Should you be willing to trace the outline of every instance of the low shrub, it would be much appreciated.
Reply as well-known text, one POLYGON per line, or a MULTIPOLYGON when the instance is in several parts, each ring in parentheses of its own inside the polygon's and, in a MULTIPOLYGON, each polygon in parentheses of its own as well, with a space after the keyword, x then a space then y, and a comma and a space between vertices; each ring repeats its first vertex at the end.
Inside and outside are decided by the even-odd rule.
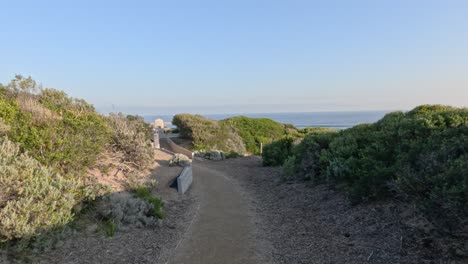
POLYGON ((177 153, 173 155, 173 156, 169 161, 169 165, 172 166, 187 166, 191 165, 192 162, 191 161, 186 155, 177 153))
MULTIPOLYGON (((83 183, 88 181, 86 171, 92 167, 104 152, 112 148, 118 155, 124 157, 122 162, 135 164, 139 169, 122 164, 127 170, 125 174, 131 176, 133 171, 144 168, 153 161, 152 150, 149 141, 151 130, 140 117, 132 116, 112 115, 108 118, 97 113, 92 105, 83 100, 70 97, 64 92, 52 89, 43 89, 35 84, 34 80, 17 75, 7 86, 0 85, 0 243, 5 242, 14 247, 44 240, 47 235, 63 228, 85 204, 99 196, 106 194, 109 190, 98 184, 87 185, 83 183)), ((125 202, 126 197, 106 198, 103 204, 118 204, 106 211, 105 215, 111 215, 120 221, 139 222, 146 225, 152 221, 146 214, 163 214, 154 210, 157 200, 144 201, 130 195, 130 202, 125 202)), ((137 188, 151 184, 137 182, 133 187, 137 188)))
MULTIPOLYGON (((346 191, 353 202, 357 202, 397 197, 416 204, 434 226, 439 227, 438 231, 454 234, 461 231, 468 219, 468 109, 434 105, 422 105, 406 113, 400 112, 390 113, 374 124, 363 124, 335 133, 311 133, 298 145, 293 148, 290 155, 284 162, 284 178, 289 179, 311 180, 317 183, 327 183, 346 191)), ((283 160, 283 151, 269 151, 269 154, 275 153, 272 159, 283 160)))
POLYGON ((153 217, 154 205, 151 203, 142 199, 135 197, 132 194, 125 192, 114 193, 104 197, 97 205, 97 209, 98 216, 102 218, 104 222, 110 222, 114 224, 118 227, 124 225, 135 226, 137 227, 150 226, 155 224, 157 220, 153 217))
POLYGON ((229 126, 233 127, 242 139, 248 152, 254 154, 260 154, 260 143, 264 144, 271 143, 272 141, 280 139, 288 133, 293 133, 289 130, 294 130, 294 127, 290 125, 286 126, 267 118, 251 118, 243 116, 237 116, 220 121, 220 122, 229 126))
POLYGON ((296 156, 292 155, 293 156, 290 156, 284 161, 283 166, 283 170, 282 177, 285 181, 297 179, 296 164, 296 156))
POLYGON ((224 123, 213 120, 207 119, 199 115, 183 114, 179 114, 174 117, 172 123, 178 127, 181 136, 192 140, 195 150, 209 150, 214 149, 229 153, 233 152, 242 155, 246 152, 244 144, 241 137, 237 133, 234 128, 224 123))
POLYGON ((65 224, 71 220, 72 216, 72 209, 79 199, 81 186, 79 181, 64 177, 56 173, 50 168, 43 166, 37 161, 26 154, 21 154, 18 145, 4 137, 0 139, 0 242, 4 242, 15 239, 28 239, 40 233, 65 224))
POLYGON ((135 196, 151 204, 153 206, 152 207, 149 213, 150 215, 158 218, 161 219, 165 217, 165 213, 163 209, 164 204, 161 199, 154 196, 152 194, 149 188, 143 187, 135 190, 135 196))
POLYGON ((273 142, 269 144, 264 147, 262 155, 263 161, 263 165, 268 166, 277 166, 282 165, 285 161, 292 153, 293 144, 294 140, 292 137, 286 137, 279 140, 273 142))
POLYGON ((103 220, 102 227, 103 228, 105 233, 108 237, 112 237, 114 236, 116 232, 118 227, 114 219, 108 219, 104 221, 103 220))
POLYGON ((112 146, 115 151, 120 151, 125 154, 122 162, 126 163, 130 163, 141 169, 147 168, 153 161, 153 150, 149 140, 150 135, 148 133, 148 128, 145 124, 142 118, 138 118, 133 116, 125 116, 120 113, 118 114, 111 114, 108 119, 112 132, 111 138, 112 142, 112 146))
POLYGON ((42 103, 43 95, 27 95, 22 92, 14 92, 10 90, 6 94, 0 95, 0 116, 9 127, 8 137, 13 141, 20 143, 21 149, 27 151, 36 159, 47 166, 59 168, 62 173, 76 172, 77 174, 93 164, 108 142, 109 138, 109 130, 104 118, 88 107, 81 109, 80 105, 85 105, 80 101, 77 106, 73 100, 69 98, 63 93, 61 99, 65 98, 70 101, 69 108, 58 107, 49 97, 44 106, 42 103))

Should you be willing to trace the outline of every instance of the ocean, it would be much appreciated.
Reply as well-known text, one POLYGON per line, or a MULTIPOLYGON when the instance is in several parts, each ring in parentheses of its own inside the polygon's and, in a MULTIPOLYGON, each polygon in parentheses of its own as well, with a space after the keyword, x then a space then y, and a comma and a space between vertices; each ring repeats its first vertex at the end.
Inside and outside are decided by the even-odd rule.
MULTIPOLYGON (((247 114, 249 113, 237 114, 210 114, 202 115, 208 118, 216 120, 220 120, 231 117, 240 115, 255 118, 269 118, 281 123, 287 124, 291 124, 298 128, 313 127, 323 127, 337 129, 345 129, 363 123, 372 123, 377 121, 390 111, 347 111, 345 112, 315 112, 293 113, 255 113, 247 114)), ((160 118, 166 121, 172 121, 173 115, 153 115, 151 116, 144 116, 145 122, 151 122, 158 118, 160 118)))

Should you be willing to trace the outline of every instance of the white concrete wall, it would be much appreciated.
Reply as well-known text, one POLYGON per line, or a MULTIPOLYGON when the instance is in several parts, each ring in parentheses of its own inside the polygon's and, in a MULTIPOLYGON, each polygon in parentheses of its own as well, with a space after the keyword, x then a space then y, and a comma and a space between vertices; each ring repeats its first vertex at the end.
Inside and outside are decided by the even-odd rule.
POLYGON ((192 183, 193 179, 192 166, 185 166, 181 173, 177 178, 177 184, 178 192, 183 194, 184 193, 187 191, 192 183))

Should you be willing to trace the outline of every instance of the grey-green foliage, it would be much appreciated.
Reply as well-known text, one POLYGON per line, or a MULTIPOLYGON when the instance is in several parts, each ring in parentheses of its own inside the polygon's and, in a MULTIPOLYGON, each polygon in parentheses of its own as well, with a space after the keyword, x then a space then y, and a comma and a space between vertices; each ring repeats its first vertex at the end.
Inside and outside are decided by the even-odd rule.
POLYGON ((72 217, 72 209, 76 202, 76 198, 78 194, 80 183, 76 180, 66 178, 56 173, 51 169, 42 165, 37 161, 26 154, 20 154, 19 146, 3 136, 0 140, 0 242, 5 242, 12 239, 28 238, 55 227, 63 225, 69 222, 72 217))
POLYGON ((103 198, 99 203, 97 210, 98 214, 106 221, 110 220, 118 226, 127 225, 141 227, 155 224, 158 220, 151 215, 153 207, 152 204, 142 199, 135 197, 129 193, 123 192, 121 193, 114 193, 103 198))
POLYGON ((12 79, 10 83, 6 86, 9 89, 16 91, 26 92, 33 93, 40 89, 39 88, 35 80, 33 80, 30 76, 26 78, 20 74, 16 74, 14 79, 12 79))
POLYGON ((184 154, 176 153, 169 161, 169 165, 172 166, 176 166, 178 165, 183 166, 187 166, 191 165, 192 161, 185 155, 184 154))
POLYGON ((127 117, 120 113, 118 114, 111 114, 109 117, 109 122, 112 132, 111 141, 112 139, 112 145, 115 150, 120 151, 124 153, 124 158, 123 162, 129 162, 134 164, 141 168, 145 168, 149 166, 153 160, 153 150, 147 137, 147 129, 144 125, 143 120, 133 117, 127 117))

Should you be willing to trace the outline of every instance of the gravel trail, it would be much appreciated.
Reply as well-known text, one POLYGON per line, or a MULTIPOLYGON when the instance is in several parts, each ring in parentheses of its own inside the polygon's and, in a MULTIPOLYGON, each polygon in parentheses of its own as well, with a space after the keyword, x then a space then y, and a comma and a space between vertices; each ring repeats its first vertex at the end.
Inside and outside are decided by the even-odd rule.
POLYGON ((172 259, 169 263, 176 264, 191 263, 195 264, 200 263, 208 264, 213 263, 241 263, 245 264, 254 263, 266 263, 265 258, 262 254, 262 247, 255 237, 255 226, 246 195, 238 184, 227 176, 224 171, 214 169, 215 162, 195 159, 193 163, 194 183, 191 190, 199 202, 199 208, 194 220, 172 259))

